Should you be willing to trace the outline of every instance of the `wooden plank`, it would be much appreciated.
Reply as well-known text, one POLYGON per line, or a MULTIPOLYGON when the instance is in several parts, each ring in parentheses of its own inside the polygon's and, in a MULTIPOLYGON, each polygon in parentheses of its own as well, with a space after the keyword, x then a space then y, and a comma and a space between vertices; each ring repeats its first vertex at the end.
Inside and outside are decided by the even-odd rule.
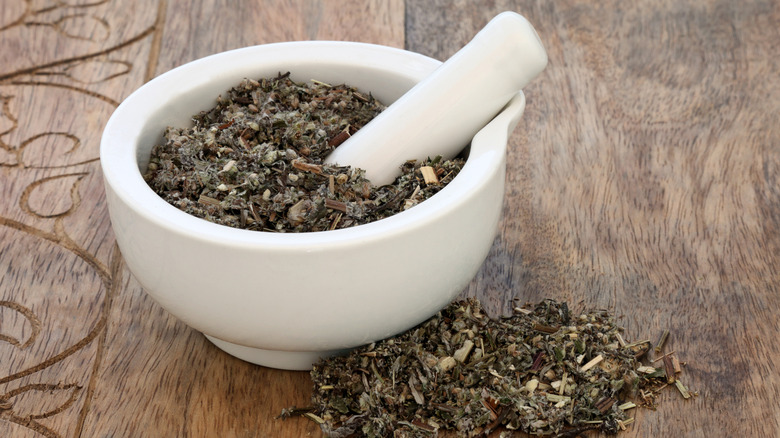
POLYGON ((324 40, 355 41, 399 47, 403 47, 403 2, 398 0, 359 2, 345 2, 336 0, 316 1, 287 1, 277 0, 258 2, 245 0, 237 2, 233 1, 203 2, 197 5, 181 0, 170 0, 165 27, 165 33, 157 72, 161 73, 179 65, 201 57, 227 50, 254 45, 278 42, 308 40, 324 40))
POLYGON ((5 2, 0 10, 0 233, 0 376, 0 398, 6 406, 0 410, 0 436, 77 436, 81 430, 90 405, 101 362, 110 298, 114 291, 112 261, 117 259, 104 202, 103 185, 97 160, 100 132, 117 103, 145 80, 156 17, 156 0, 136 1, 133 15, 124 13, 119 2, 89 2, 78 7, 51 1, 5 2))
MULTIPOLYGON (((105 358, 89 415, 85 421, 83 436, 123 436, 130 430, 146 436, 220 437, 319 436, 319 426, 299 417, 285 421, 276 418, 284 408, 309 405, 311 389, 308 373, 274 370, 248 364, 221 352, 203 337, 166 313, 147 297, 129 273, 123 271, 123 283, 112 306, 107 332, 105 358)), ((252 2, 207 2, 167 1, 165 22, 156 69, 157 74, 193 59, 237 47, 279 41, 316 39, 353 40, 399 46, 403 44, 403 4, 399 2, 252 2)))
MULTIPOLYGON (((260 369, 224 355, 193 332, 160 310, 124 270, 110 230, 97 158, 100 134, 107 118, 122 99, 158 71, 185 61, 162 49, 163 44, 176 47, 176 34, 167 33, 166 25, 175 30, 189 24, 186 14, 199 12, 183 2, 144 0, 128 5, 118 1, 76 2, 36 1, 4 5, 0 14, 2 44, 0 74, 0 177, 3 186, 0 207, 0 395, 0 436, 125 436, 132 431, 148 431, 149 436, 219 436, 244 435, 243 429, 266 437, 279 427, 273 419, 285 407, 308 401, 307 374, 260 369), (220 415, 225 421, 212 422, 214 404, 233 414, 220 415), (227 383, 235 397, 224 398, 222 383, 227 383), (177 374, 182 363, 196 368, 177 374), (206 387, 191 387, 188 381, 203 382, 206 387), (181 359, 195 357, 194 364, 181 359), (284 396, 272 397, 274 390, 284 396)), ((273 23, 296 24, 293 38, 350 39, 401 46, 403 6, 399 1, 341 6, 337 3, 288 2, 279 4, 265 3, 260 19, 273 23), (315 18, 312 8, 321 10, 315 18)), ((224 50, 246 38, 252 44, 288 38, 288 34, 269 32, 250 20, 242 23, 245 33, 236 32, 235 22, 211 19, 189 27, 197 34, 185 43, 208 53, 224 50), (227 39, 212 38, 211 26, 222 24, 227 39)), ((317 429, 300 420, 289 431, 294 435, 317 429)))
POLYGON ((332 0, 187 2, 180 0, 33 1, 4 3, 0 11, 0 357, 0 436, 26 437, 115 436, 321 436, 317 426, 303 419, 276 420, 283 408, 308 404, 310 388, 307 374, 258 368, 226 355, 156 305, 124 267, 110 232, 97 156, 100 132, 115 105, 147 79, 196 58, 235 47, 279 41, 317 39, 356 40, 406 48, 444 60, 470 39, 493 16, 504 9, 520 11, 534 23, 551 57, 544 75, 527 88, 528 108, 510 143, 504 220, 487 262, 463 295, 478 296, 492 314, 506 313, 515 299, 534 302, 546 297, 567 300, 574 309, 605 307, 622 316, 627 338, 657 338, 665 328, 671 333, 665 347, 684 361, 684 384, 700 396, 684 402, 673 390, 662 397, 658 412, 638 410, 636 423, 621 436, 775 436, 780 435, 778 357, 780 346, 775 311, 779 306, 780 196, 776 176, 780 170, 780 124, 780 63, 774 53, 780 40, 780 6, 773 2, 739 2, 647 0, 630 4, 616 1, 456 1, 430 0, 343 2, 332 0))
POLYGON ((493 15, 508 8, 526 15, 535 25, 551 57, 547 70, 527 89, 528 107, 511 143, 508 161, 507 196, 501 232, 483 269, 466 294, 479 296, 494 313, 507 311, 512 299, 534 302, 546 297, 567 300, 575 308, 608 308, 622 316, 630 337, 656 339, 665 328, 671 332, 667 348, 689 364, 684 371, 685 384, 701 395, 684 403, 675 391, 665 396, 658 412, 644 412, 626 436, 777 436, 780 432, 776 404, 780 391, 778 367, 770 358, 780 355, 780 341, 777 337, 778 281, 778 199, 776 175, 780 161, 778 115, 780 88, 777 56, 779 5, 755 1, 727 4, 711 1, 576 2, 501 1, 487 6, 462 1, 407 1, 407 48, 445 60, 493 15), (447 40, 439 37, 444 31, 457 36, 447 40))

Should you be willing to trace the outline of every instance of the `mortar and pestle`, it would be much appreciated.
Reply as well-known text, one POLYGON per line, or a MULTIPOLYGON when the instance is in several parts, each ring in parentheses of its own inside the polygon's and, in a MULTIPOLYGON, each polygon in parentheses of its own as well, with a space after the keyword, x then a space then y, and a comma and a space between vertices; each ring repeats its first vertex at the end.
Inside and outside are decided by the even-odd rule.
POLYGON ((444 63, 409 51, 363 43, 316 41, 269 44, 228 51, 190 62, 155 78, 130 95, 110 117, 101 140, 100 155, 111 222, 127 267, 148 294, 170 313, 203 334, 220 349, 245 361, 276 368, 306 370, 318 359, 400 333, 424 321, 445 306, 468 285, 484 261, 493 242, 502 210, 508 136, 522 116, 526 101, 521 89, 544 69, 548 58, 532 26, 518 14, 508 12, 498 15, 463 48, 444 63), (352 228, 311 233, 283 234, 235 229, 194 217, 164 202, 143 180, 152 147, 160 142, 166 126, 190 126, 190 115, 213 106, 215 97, 246 78, 268 77, 290 70, 293 80, 350 84, 392 105, 328 156, 328 162, 361 167, 375 184, 390 183, 406 160, 439 156, 454 157, 470 144, 467 161, 459 175, 436 195, 412 208, 385 219, 352 228))

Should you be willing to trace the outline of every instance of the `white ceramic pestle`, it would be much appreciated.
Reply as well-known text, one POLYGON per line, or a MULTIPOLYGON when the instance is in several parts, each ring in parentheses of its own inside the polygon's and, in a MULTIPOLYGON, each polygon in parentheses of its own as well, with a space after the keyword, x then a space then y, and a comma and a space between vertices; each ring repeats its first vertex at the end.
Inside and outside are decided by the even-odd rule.
POLYGON ((326 162, 365 169, 367 177, 377 186, 391 183, 400 173, 400 165, 410 159, 423 159, 438 156, 451 158, 458 154, 471 140, 518 92, 544 69, 547 63, 547 55, 535 30, 523 16, 513 12, 505 12, 496 16, 467 44, 439 67, 342 144, 327 157, 326 162))

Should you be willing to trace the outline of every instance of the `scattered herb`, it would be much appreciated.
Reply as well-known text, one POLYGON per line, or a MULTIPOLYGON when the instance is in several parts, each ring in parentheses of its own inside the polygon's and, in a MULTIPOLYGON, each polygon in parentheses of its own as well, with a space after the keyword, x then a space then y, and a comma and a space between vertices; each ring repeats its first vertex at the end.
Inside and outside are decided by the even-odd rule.
POLYGON ((657 353, 661 353, 665 344, 666 341, 669 335, 669 330, 664 330, 661 335, 657 343, 656 342, 655 351, 657 353))
MULTIPOLYGON (((311 371, 314 388, 311 408, 304 410, 284 410, 282 417, 304 412, 315 417, 326 435, 332 437, 436 437, 438 430, 454 430, 460 436, 485 435, 501 427, 537 435, 564 437, 576 436, 590 429, 616 434, 635 421, 629 414, 637 407, 655 407, 656 392, 667 385, 667 370, 644 365, 640 361, 652 347, 650 340, 626 344, 613 317, 605 310, 573 316, 565 303, 545 300, 533 308, 517 308, 511 317, 496 320, 488 318, 477 300, 454 302, 423 324, 398 336, 357 349, 347 355, 326 359, 316 364, 311 371)), ((685 399, 692 394, 676 379, 674 383, 685 399)))
POLYGON ((687 399, 691 397, 691 395, 687 389, 684 385, 680 380, 675 380, 674 382, 679 391, 683 397, 683 398, 687 399))
POLYGON ((373 187, 361 169, 322 163, 329 153, 384 109, 374 98, 346 85, 334 86, 317 81, 297 84, 286 74, 259 80, 246 79, 218 99, 215 108, 193 116, 194 126, 190 128, 167 127, 163 143, 153 148, 145 180, 155 192, 169 203, 190 214, 220 224, 243 229, 282 232, 322 231, 349 227, 382 219, 414 206, 436 193, 456 176, 465 162, 460 159, 446 161, 438 158, 401 163, 402 175, 391 185, 373 187))

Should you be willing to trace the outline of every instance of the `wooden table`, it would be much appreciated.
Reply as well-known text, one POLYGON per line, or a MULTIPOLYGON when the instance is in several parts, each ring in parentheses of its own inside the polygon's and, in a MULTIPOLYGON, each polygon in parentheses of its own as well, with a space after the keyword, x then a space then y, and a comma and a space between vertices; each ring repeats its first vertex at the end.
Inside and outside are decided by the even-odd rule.
POLYGON ((517 10, 534 23, 551 57, 545 73, 527 88, 528 108, 510 143, 504 218, 485 265, 463 295, 479 297, 493 315, 508 312, 513 298, 534 302, 546 297, 568 301, 573 309, 607 308, 622 317, 629 339, 656 338, 666 328, 672 333, 666 347, 687 363, 682 378, 700 396, 684 402, 677 391, 664 391, 658 411, 639 410, 625 437, 780 437, 780 325, 780 185, 780 4, 769 1, 592 0, 376 1, 243 1, 193 2, 182 0, 32 0, 3 2, 0 12, 0 430, 0 437, 212 437, 321 436, 317 426, 305 419, 275 420, 282 408, 307 405, 311 390, 307 374, 256 367, 226 355, 150 300, 126 268, 114 241, 107 214, 98 157, 99 136, 108 117, 122 99, 152 77, 196 58, 228 49, 276 41, 322 39, 353 40, 401 47, 444 60, 470 39, 490 18, 503 10, 517 10))

